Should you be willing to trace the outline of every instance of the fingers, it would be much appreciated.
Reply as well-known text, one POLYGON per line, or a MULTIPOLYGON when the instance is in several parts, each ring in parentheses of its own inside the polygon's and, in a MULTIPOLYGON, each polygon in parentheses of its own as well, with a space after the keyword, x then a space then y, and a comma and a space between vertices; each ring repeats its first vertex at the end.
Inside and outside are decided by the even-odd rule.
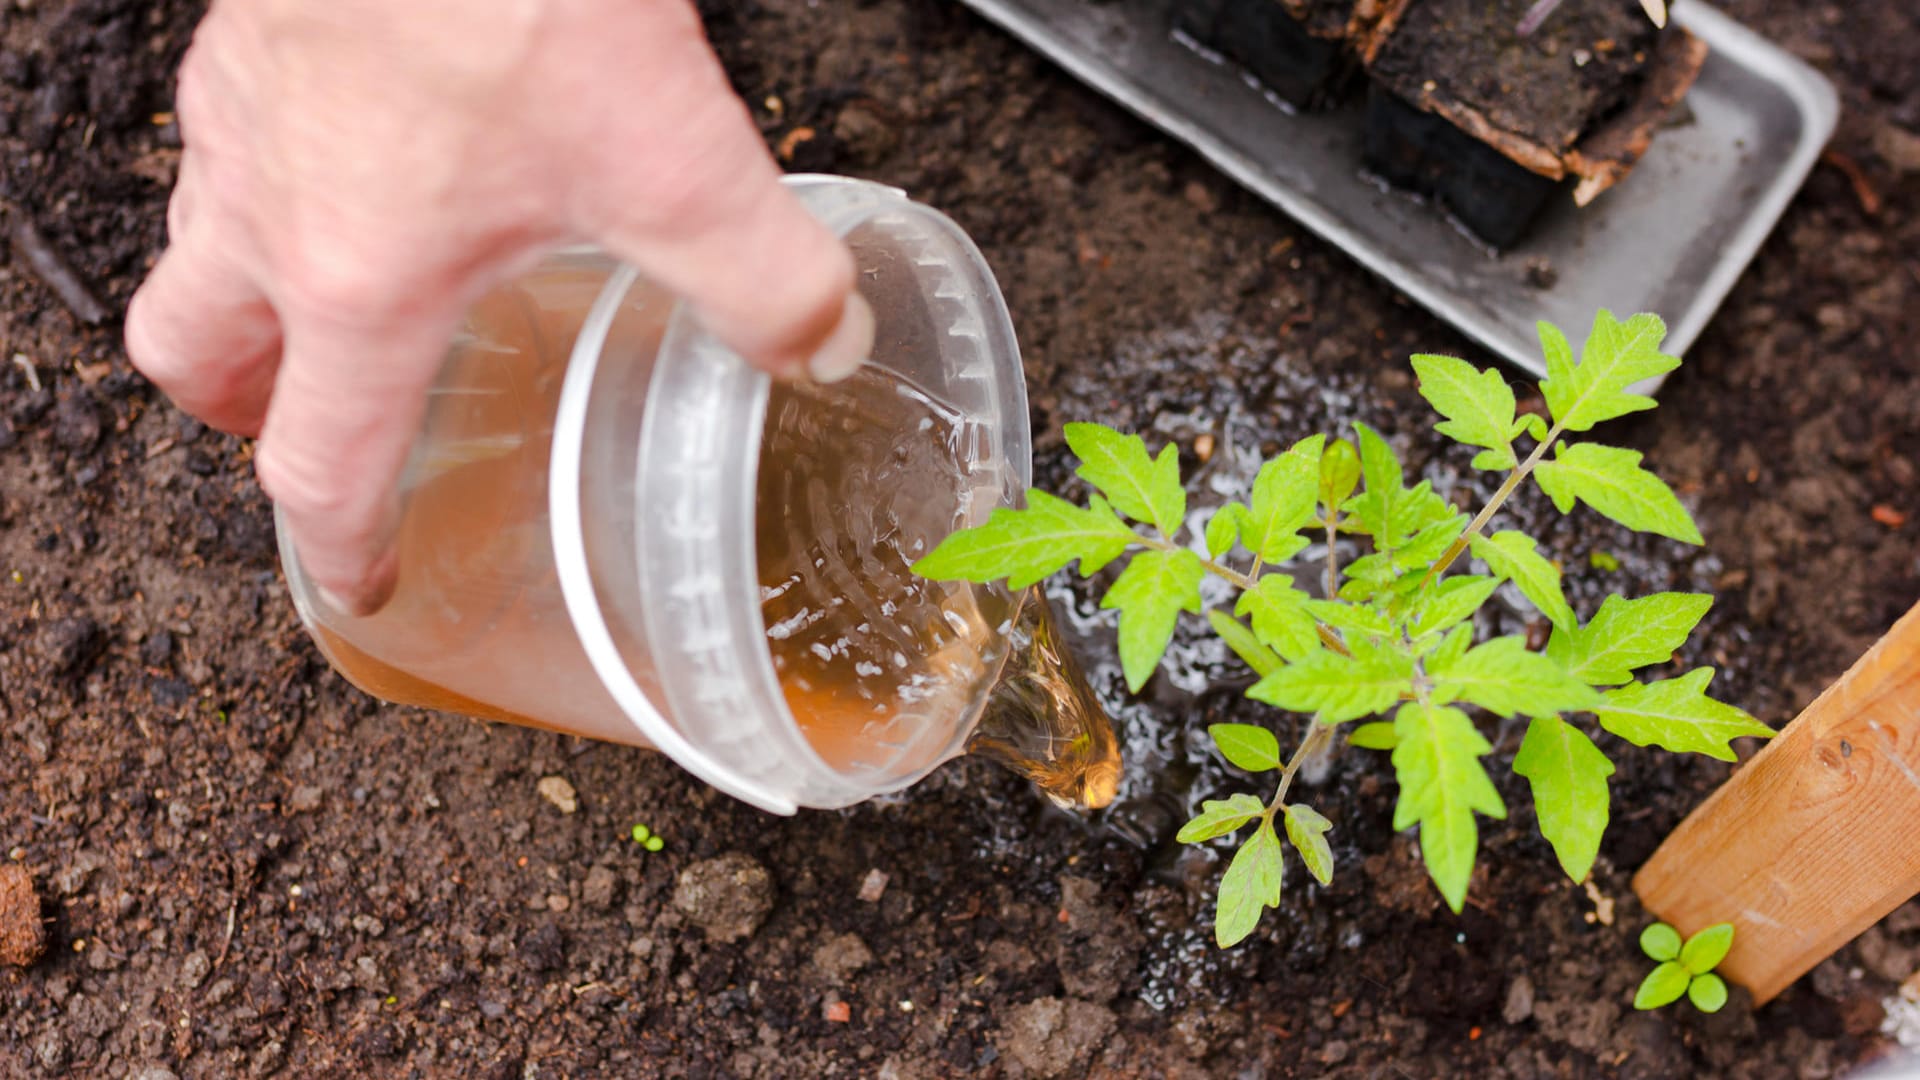
POLYGON ((369 615, 383 606, 394 588, 398 567, 394 544, 400 509, 395 488, 409 450, 421 427, 427 392, 457 321, 457 310, 419 313, 389 325, 356 324, 325 313, 289 316, 283 360, 255 459, 260 484, 280 509, 303 568, 332 605, 350 614, 369 615))
POLYGON ((596 133, 604 150, 582 177, 589 235, 695 306, 708 328, 750 362, 779 376, 834 381, 854 373, 872 349, 873 313, 854 288, 854 262, 845 245, 817 221, 779 181, 780 174, 759 133, 696 29, 673 50, 673 74, 653 109, 622 109, 603 117, 613 128, 596 133))
POLYGON ((256 434, 266 410, 279 353, 280 326, 272 306, 234 256, 224 247, 237 233, 221 233, 204 218, 210 208, 195 203, 195 185, 183 161, 182 179, 170 205, 174 241, 131 301, 124 337, 131 362, 183 409, 219 429, 244 435, 256 434))

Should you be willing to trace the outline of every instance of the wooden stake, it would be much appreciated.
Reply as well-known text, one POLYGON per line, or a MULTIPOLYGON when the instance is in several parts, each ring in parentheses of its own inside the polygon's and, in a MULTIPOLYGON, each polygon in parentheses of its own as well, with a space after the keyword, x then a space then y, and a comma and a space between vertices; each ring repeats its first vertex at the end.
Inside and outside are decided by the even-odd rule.
POLYGON ((1633 886, 1648 910, 1687 934, 1714 923, 1730 920, 1737 928, 1733 947, 1717 971, 1749 990, 1759 1005, 1920 891, 1920 607, 1915 607, 1833 685, 1679 826, 1635 877, 1633 886))

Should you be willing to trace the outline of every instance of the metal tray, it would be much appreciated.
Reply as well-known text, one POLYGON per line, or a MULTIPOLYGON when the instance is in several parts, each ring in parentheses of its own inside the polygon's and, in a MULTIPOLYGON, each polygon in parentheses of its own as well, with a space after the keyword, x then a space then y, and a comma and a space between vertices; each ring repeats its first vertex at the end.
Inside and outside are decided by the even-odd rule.
POLYGON ((1201 153, 1222 171, 1291 215, 1439 316, 1526 371, 1545 374, 1533 323, 1553 320, 1578 340, 1597 309, 1658 312, 1670 326, 1666 350, 1678 356, 1694 342, 1809 172, 1837 123, 1838 98, 1830 82, 1810 67, 1726 16, 1693 0, 1674 7, 1674 19, 1708 44, 1711 52, 1675 123, 1660 131, 1632 175, 1582 210, 1558 195, 1520 246, 1495 256, 1430 204, 1384 186, 1363 172, 1364 95, 1325 112, 1293 112, 1279 104, 1230 64, 1217 61, 1171 36, 1169 0, 963 0, 973 8, 1098 90, 1201 153), (1539 284, 1541 267, 1550 268, 1551 284, 1539 284))

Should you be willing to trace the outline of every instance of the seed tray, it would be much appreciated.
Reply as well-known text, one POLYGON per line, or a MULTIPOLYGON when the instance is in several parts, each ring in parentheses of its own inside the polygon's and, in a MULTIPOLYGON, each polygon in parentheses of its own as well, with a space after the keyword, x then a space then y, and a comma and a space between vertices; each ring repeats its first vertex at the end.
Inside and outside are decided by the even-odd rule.
POLYGON ((1694 342, 1809 173, 1838 121, 1838 98, 1831 84, 1810 66, 1698 0, 1674 6, 1674 21, 1705 41, 1711 51, 1688 97, 1628 178, 1582 209, 1558 192, 1524 241, 1502 254, 1492 253, 1433 204, 1391 188, 1362 168, 1366 95, 1327 111, 1292 111, 1230 64, 1172 33, 1172 0, 964 0, 968 5, 1105 95, 1194 149, 1231 177, 1343 250, 1425 307, 1522 369, 1543 376, 1534 322, 1549 319, 1578 337, 1598 308, 1659 313, 1669 326, 1666 350, 1680 356, 1694 342))

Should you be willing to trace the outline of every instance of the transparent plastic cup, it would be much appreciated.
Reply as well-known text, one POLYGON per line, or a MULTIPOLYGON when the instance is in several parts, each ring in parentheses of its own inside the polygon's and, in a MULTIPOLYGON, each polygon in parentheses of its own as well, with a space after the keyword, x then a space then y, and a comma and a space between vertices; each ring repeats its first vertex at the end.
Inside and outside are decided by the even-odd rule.
MULTIPOLYGON (((920 722, 855 763, 823 759, 788 709, 769 651, 755 554, 756 470, 771 381, 705 333, 690 310, 613 258, 585 248, 564 250, 475 305, 451 348, 401 483, 400 578, 392 600, 372 617, 352 617, 325 604, 280 528, 281 560, 300 616, 331 664, 362 690, 387 700, 658 749, 713 786, 771 812, 844 806, 909 785, 962 750, 981 710, 920 722)), ((1029 486, 1031 469, 1027 401, 1015 336, 1000 292, 978 249, 951 220, 883 185, 837 177, 793 176, 786 181, 811 212, 850 246, 878 326, 873 361, 945 403, 962 417, 963 465, 970 494, 952 506, 953 528, 978 524, 1029 486)))

